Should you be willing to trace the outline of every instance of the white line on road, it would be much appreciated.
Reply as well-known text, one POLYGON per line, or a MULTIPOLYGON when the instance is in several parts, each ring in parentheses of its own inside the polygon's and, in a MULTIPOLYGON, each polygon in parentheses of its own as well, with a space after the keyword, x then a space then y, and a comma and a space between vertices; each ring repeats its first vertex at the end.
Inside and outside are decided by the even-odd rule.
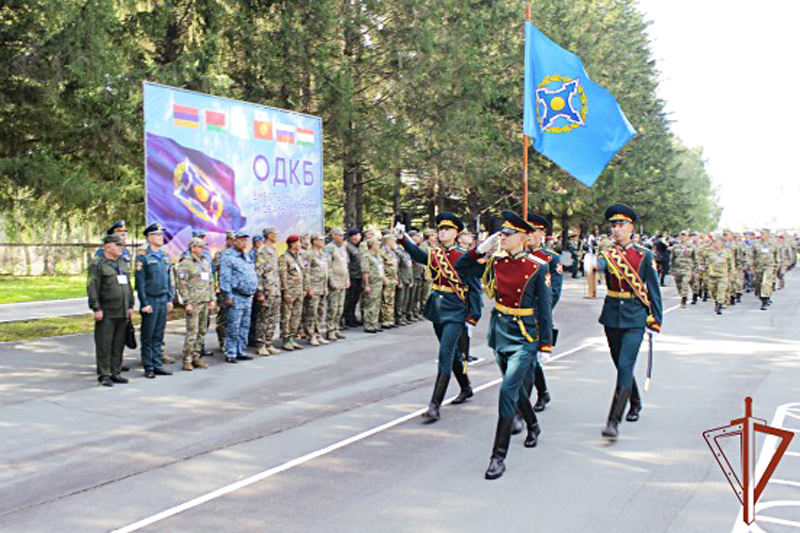
MULTIPOLYGON (((323 448, 307 454, 218 489, 124 527, 115 530, 110 533, 130 533, 200 505, 288 470, 379 433, 422 415, 428 408, 422 408, 413 412, 323 448)), ((602 340, 595 339, 550 358, 547 364, 592 346, 602 345, 602 340)), ((498 378, 473 389, 476 393, 502 383, 502 378, 498 378)), ((450 404, 456 396, 444 400, 443 405, 450 404)), ((666 310, 664 314, 677 309, 679 304, 666 310)))

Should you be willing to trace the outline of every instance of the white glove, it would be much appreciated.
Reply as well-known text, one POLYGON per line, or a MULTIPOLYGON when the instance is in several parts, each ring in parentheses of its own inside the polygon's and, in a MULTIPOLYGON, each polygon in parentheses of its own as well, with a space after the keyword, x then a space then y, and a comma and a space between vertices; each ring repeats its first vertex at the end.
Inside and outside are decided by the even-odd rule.
POLYGON ((397 223, 394 228, 394 234, 396 238, 398 240, 403 238, 405 233, 405 227, 402 223, 397 223))
POLYGON ((552 356, 553 355, 549 352, 540 351, 538 354, 539 362, 540 364, 544 364, 548 362, 552 356))
POLYGON ((500 236, 500 232, 496 232, 489 237, 482 243, 477 247, 478 253, 482 254, 487 254, 495 249, 497 245, 500 236))
POLYGON ((474 328, 475 328, 474 324, 467 322, 465 324, 468 336, 471 339, 473 336, 474 328))

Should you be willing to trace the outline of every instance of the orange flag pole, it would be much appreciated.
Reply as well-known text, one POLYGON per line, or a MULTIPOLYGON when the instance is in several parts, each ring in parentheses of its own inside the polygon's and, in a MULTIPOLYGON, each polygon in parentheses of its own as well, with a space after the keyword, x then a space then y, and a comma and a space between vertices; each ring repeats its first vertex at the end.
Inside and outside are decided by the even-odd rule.
MULTIPOLYGON (((529 139, 527 135, 523 135, 523 176, 522 199, 522 216, 525 221, 528 217, 528 157, 529 139)), ((530 4, 526 4, 526 21, 531 22, 531 11, 530 4)))

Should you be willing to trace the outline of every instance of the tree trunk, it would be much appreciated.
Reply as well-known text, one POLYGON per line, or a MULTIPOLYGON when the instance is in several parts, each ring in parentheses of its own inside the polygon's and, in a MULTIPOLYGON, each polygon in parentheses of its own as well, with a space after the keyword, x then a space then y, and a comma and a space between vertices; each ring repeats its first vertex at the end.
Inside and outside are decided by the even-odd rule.
POLYGON ((561 239, 562 245, 562 249, 566 249, 569 241, 569 223, 570 217, 566 212, 561 215, 562 234, 561 239))

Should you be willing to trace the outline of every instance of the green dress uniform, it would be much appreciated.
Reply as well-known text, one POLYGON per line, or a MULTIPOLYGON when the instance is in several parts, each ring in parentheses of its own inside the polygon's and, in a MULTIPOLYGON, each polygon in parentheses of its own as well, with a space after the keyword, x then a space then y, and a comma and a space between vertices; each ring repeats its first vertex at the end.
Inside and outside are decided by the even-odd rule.
MULTIPOLYGON (((551 276, 547 261, 538 257, 524 248, 518 253, 501 252, 494 254, 485 266, 480 262, 482 255, 474 248, 460 258, 457 266, 463 271, 476 275, 483 272, 483 285, 487 295, 495 299, 495 307, 492 312, 489 326, 488 343, 495 353, 495 357, 503 376, 499 400, 499 415, 490 465, 486 473, 486 479, 496 479, 503 474, 515 415, 518 409, 526 423, 528 432, 525 442, 526 447, 536 446, 540 429, 533 407, 523 385, 523 380, 536 361, 538 352, 550 353, 552 349, 552 305, 551 276)), ((507 211, 502 213, 505 220, 502 232, 507 233, 529 233, 535 230, 533 226, 517 215, 507 211)))
MULTIPOLYGON (((599 321, 604 327, 613 362, 617 370, 616 386, 604 436, 615 439, 624 409, 630 399, 631 407, 626 420, 637 421, 642 407, 641 399, 633 374, 636 361, 646 328, 654 332, 659 332, 662 324, 662 302, 658 277, 652 251, 633 243, 622 246, 617 244, 606 249, 598 261, 599 269, 605 272, 607 291, 599 321)), ((612 222, 623 220, 633 223, 637 217, 634 210, 623 204, 615 204, 606 211, 606 218, 612 222)))
MULTIPOLYGON (((479 276, 460 272, 456 266, 458 259, 466 252, 455 245, 446 249, 441 246, 431 247, 427 253, 405 235, 399 242, 415 262, 426 265, 428 277, 432 282, 430 295, 425 305, 424 314, 425 318, 431 321, 440 344, 438 358, 438 372, 432 397, 428 411, 422 416, 432 422, 438 420, 440 415, 439 409, 444 398, 452 370, 461 388, 461 392, 452 403, 461 404, 473 395, 465 364, 462 359, 458 344, 462 332, 467 322, 476 325, 481 316, 482 294, 479 276)), ((453 213, 442 212, 437 217, 438 228, 451 227, 460 232, 465 226, 453 213)))
POLYGON ((94 323, 94 334, 96 353, 96 369, 98 380, 102 382, 111 378, 118 379, 121 370, 129 310, 133 309, 134 299, 129 274, 122 259, 110 260, 103 256, 95 257, 89 267, 87 283, 88 304, 92 311, 103 311, 103 319, 94 323))

